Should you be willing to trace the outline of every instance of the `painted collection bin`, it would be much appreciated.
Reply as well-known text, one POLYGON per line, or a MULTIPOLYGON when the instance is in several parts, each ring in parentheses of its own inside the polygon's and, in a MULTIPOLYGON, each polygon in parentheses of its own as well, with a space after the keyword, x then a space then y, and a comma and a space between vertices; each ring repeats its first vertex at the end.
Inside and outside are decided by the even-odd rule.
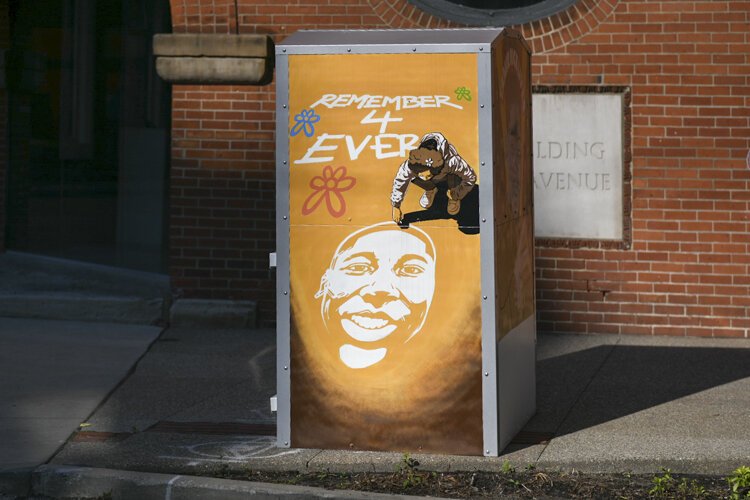
POLYGON ((535 333, 530 62, 529 48, 517 33, 503 29, 462 29, 458 30, 304 31, 293 34, 276 47, 277 108, 278 444, 283 447, 361 450, 387 450, 497 456, 535 411, 535 333))

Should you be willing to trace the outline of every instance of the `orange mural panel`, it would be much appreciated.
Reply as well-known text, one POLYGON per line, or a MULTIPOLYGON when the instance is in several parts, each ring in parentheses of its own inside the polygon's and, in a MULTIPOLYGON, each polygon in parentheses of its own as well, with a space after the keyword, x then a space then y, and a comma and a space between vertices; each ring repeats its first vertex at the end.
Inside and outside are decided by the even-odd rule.
POLYGON ((469 54, 289 55, 289 164, 291 320, 291 445, 298 447, 362 449, 482 454, 481 298, 478 205, 480 185, 478 159, 477 55, 469 54))

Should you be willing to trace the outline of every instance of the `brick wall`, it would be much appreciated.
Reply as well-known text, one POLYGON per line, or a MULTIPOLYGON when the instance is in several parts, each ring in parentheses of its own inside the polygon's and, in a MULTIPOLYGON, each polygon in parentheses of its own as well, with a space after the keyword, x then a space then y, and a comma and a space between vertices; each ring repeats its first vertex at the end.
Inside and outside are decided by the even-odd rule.
POLYGON ((628 251, 595 249, 537 248, 540 327, 556 331, 747 337, 750 331, 750 173, 746 160, 750 146, 750 2, 621 1, 588 33, 569 44, 535 56, 534 77, 537 84, 576 83, 631 86, 632 92, 632 203, 633 245, 628 251))
MULTIPOLYGON (((628 250, 537 245, 537 286, 540 329, 561 332, 750 337, 750 171, 747 160, 750 143, 750 1, 582 0, 559 14, 520 27, 533 49, 533 84, 538 85, 618 85, 632 88, 632 246, 628 250)), ((273 87, 175 87, 173 106, 172 214, 172 273, 175 285, 190 296, 260 299, 261 316, 270 321, 274 309, 272 276, 267 270, 267 253, 274 248, 273 87)), ((448 27, 452 24, 424 13, 402 0, 299 0, 292 2, 253 0, 171 0, 174 32, 267 33, 279 40, 298 29, 448 27)))
POLYGON ((275 305, 273 301, 274 280, 268 266, 268 254, 275 250, 275 225, 273 215, 275 205, 274 172, 274 110, 273 94, 266 89, 213 86, 173 86, 172 132, 170 246, 170 271, 173 287, 187 296, 223 299, 259 299, 264 314, 271 318, 275 305))

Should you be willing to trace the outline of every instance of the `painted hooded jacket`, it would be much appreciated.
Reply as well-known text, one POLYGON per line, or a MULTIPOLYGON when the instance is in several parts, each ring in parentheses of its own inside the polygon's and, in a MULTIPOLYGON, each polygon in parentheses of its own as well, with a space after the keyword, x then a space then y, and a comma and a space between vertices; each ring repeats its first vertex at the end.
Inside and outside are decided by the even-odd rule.
MULTIPOLYGON (((461 200, 468 194, 476 183, 476 173, 458 153, 454 146, 439 132, 425 134, 420 141, 420 145, 431 139, 437 141, 437 150, 443 155, 444 165, 441 171, 429 180, 435 183, 441 182, 450 174, 458 176, 460 180, 460 184, 450 190, 452 199, 461 200)), ((391 200, 392 206, 399 207, 412 180, 417 177, 417 173, 408 167, 408 158, 400 166, 393 181, 391 200)))

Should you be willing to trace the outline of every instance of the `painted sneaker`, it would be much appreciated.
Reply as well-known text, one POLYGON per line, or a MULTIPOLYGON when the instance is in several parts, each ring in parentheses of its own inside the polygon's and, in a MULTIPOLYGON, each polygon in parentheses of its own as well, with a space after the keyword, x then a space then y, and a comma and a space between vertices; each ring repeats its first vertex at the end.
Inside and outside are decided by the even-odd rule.
POLYGON ((425 190, 419 201, 420 206, 426 209, 430 207, 433 203, 435 196, 437 192, 437 188, 433 188, 432 190, 425 190))
POLYGON ((448 214, 453 215, 455 215, 459 213, 461 204, 460 200, 455 200, 449 199, 447 205, 447 210, 448 214))

